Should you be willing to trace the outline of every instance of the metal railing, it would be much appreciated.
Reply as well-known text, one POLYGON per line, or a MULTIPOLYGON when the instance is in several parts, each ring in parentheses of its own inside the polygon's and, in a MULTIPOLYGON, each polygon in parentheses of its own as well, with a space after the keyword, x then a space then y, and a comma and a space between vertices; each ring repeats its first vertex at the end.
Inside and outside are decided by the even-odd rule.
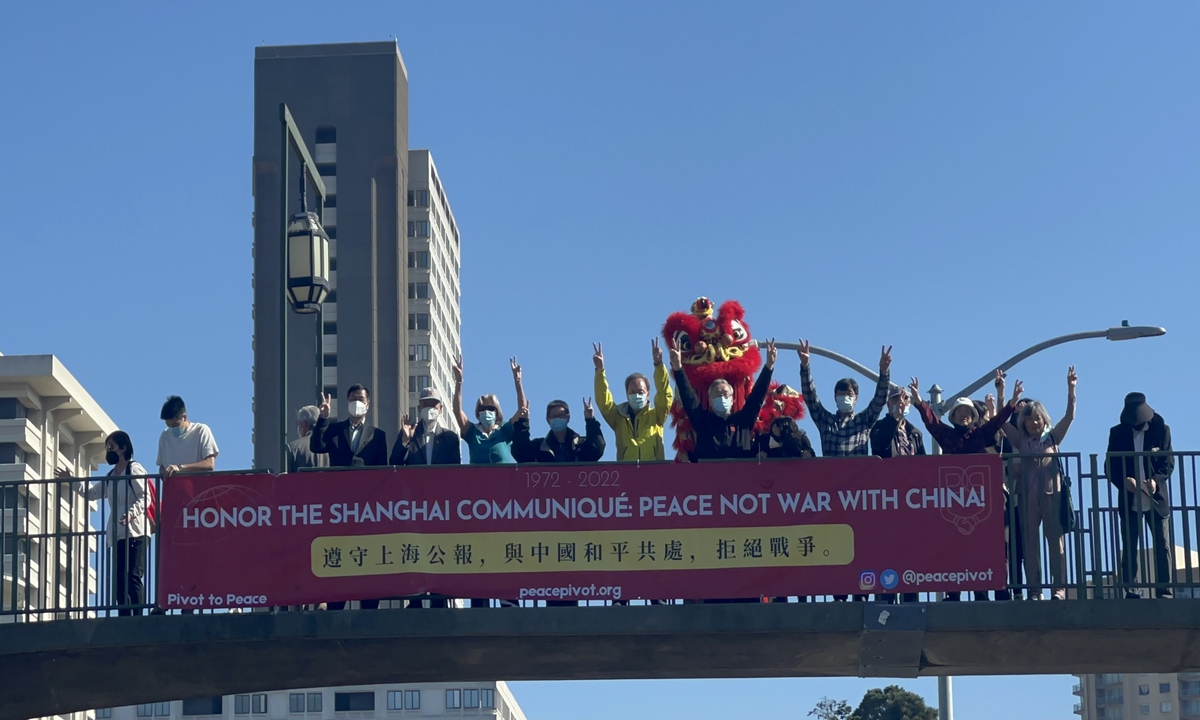
MULTIPOLYGON (((1006 455, 1005 465, 1008 590, 996 593, 996 599, 1061 596, 1071 600, 1157 595, 1181 598, 1200 597, 1200 487, 1196 475, 1200 452, 1096 454, 1006 455), (1165 493, 1141 506, 1126 500, 1137 497, 1111 482, 1107 473, 1126 459, 1144 463, 1172 461, 1170 476, 1164 479, 1165 493), (1039 517, 1058 512, 1069 493, 1077 528, 1062 535, 1062 560, 1047 540, 1057 543, 1059 522, 1042 520, 1040 532, 1026 531, 1039 517), (1043 498, 1045 487, 1027 488, 1029 478, 1043 478, 1046 467, 1049 475, 1070 478, 1043 498)), ((0 623, 154 613, 160 553, 157 535, 150 531, 128 542, 126 526, 110 522, 114 502, 124 505, 121 488, 137 482, 161 499, 161 475, 0 482, 0 623), (140 594, 128 569, 142 567, 140 594)), ((405 607, 406 600, 393 600, 380 606, 405 607)), ((935 594, 922 594, 917 601, 935 601, 935 594)), ((974 599, 986 599, 987 593, 979 592, 974 599)))

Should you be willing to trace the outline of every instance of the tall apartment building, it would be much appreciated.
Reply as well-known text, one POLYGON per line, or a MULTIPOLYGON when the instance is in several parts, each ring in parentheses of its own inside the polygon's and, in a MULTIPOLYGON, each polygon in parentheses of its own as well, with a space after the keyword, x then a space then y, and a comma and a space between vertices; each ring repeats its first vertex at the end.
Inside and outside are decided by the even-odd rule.
MULTIPOLYGON (((78 607, 87 605, 89 596, 98 592, 95 566, 84 576, 70 570, 79 564, 67 560, 97 553, 97 537, 88 534, 90 517, 97 506, 84 500, 82 483, 34 483, 29 481, 54 478, 55 469, 67 469, 74 477, 89 477, 104 456, 104 438, 118 427, 54 355, 0 356, 0 481, 7 484, 0 489, 0 611, 18 611, 26 607, 78 607), (65 530, 63 537, 31 539, 22 543, 16 538, 65 530)), ((0 615, 0 622, 61 618, 67 614, 51 612, 32 615, 0 615)))
POLYGON ((488 718, 492 720, 526 720, 524 715, 505 682, 474 682, 470 683, 440 683, 394 684, 329 688, 311 688, 154 703, 95 710, 95 720, 218 720, 404 720, 420 718, 488 718))
MULTIPOLYGON (((408 414, 415 419, 419 390, 432 386, 439 390, 448 403, 454 388, 452 366, 461 351, 460 284, 460 244, 459 230, 431 154, 428 150, 410 150, 408 164, 411 175, 407 195, 408 220, 407 225, 408 249, 407 253, 409 314, 408 319, 409 345, 408 414)), ((449 412, 444 412, 440 421, 446 428, 458 429, 449 412)))
POLYGON ((294 411, 317 400, 317 357, 322 357, 323 390, 344 402, 345 389, 357 382, 369 387, 372 398, 369 420, 394 437, 408 405, 408 336, 406 195, 409 184, 407 71, 395 41, 321 45, 262 47, 256 48, 254 114, 254 371, 254 466, 278 470, 285 431, 294 432, 294 411), (316 315, 287 314, 287 422, 283 421, 279 393, 281 304, 286 302, 281 275, 280 182, 290 189, 289 215, 298 211, 299 162, 292 156, 286 177, 280 177, 282 131, 279 118, 280 103, 286 103, 306 144, 311 150, 329 194, 324 218, 331 239, 333 288, 327 299, 320 329, 316 315))
POLYGON ((1079 682, 1073 686, 1073 691, 1080 699, 1073 710, 1084 720, 1188 720, 1200 718, 1200 673, 1160 674, 1110 674, 1078 675, 1079 682))

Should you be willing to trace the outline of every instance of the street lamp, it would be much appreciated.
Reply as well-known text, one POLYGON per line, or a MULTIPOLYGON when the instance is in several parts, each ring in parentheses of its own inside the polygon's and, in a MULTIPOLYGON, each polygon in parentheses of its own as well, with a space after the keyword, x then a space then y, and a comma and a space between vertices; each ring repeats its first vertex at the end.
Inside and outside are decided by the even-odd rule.
POLYGON ((316 341, 315 354, 317 395, 323 392, 323 319, 321 309, 329 284, 329 239, 321 224, 326 196, 326 189, 316 165, 285 103, 280 103, 281 140, 280 161, 280 220, 281 290, 286 289, 286 299, 281 292, 279 311, 280 355, 279 378, 280 441, 279 445, 280 459, 279 472, 285 471, 288 465, 287 436, 292 417, 287 398, 288 310, 290 304, 298 314, 316 313, 316 341), (293 149, 299 157, 302 169, 301 190, 301 212, 288 220, 288 171, 290 154, 293 149), (309 213, 305 207, 307 186, 310 179, 319 197, 315 213, 309 213))

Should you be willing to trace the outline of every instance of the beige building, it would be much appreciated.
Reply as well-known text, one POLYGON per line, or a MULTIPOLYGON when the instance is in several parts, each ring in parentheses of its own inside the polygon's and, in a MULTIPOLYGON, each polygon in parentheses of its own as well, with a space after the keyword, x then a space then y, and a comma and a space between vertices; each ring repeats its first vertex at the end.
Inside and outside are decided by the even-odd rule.
POLYGON ((68 570, 81 564, 70 559, 95 554, 103 540, 98 533, 89 533, 91 514, 97 507, 83 498, 84 482, 34 482, 54 478, 56 468, 65 470, 75 477, 89 477, 103 457, 104 438, 118 427, 53 354, 24 356, 0 356, 0 484, 0 536, 26 536, 64 530, 72 534, 59 538, 36 538, 3 544, 3 563, 0 578, 0 613, 31 607, 63 607, 63 611, 27 615, 0 614, 0 623, 82 616, 82 612, 70 610, 85 606, 98 587, 94 566, 85 577, 68 570))
POLYGON ((96 720, 181 720, 185 718, 199 720, 401 720, 412 718, 487 718, 491 720, 525 720, 524 714, 504 682, 388 684, 329 688, 310 688, 155 703, 95 710, 96 720))
POLYGON ((1162 674, 1107 674, 1081 675, 1072 690, 1081 699, 1074 707, 1075 713, 1085 720, 1185 720, 1200 718, 1200 673, 1162 674))

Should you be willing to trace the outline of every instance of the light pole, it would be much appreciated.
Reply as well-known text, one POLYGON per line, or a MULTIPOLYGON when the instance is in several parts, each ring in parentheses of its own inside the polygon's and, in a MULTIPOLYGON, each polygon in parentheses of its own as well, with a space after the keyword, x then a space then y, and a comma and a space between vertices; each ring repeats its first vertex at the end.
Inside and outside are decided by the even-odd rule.
MULTIPOLYGON (((1121 325, 1104 330, 1077 333, 1060 336, 1037 344, 1013 356, 997 368, 1002 371, 1006 371, 1025 359, 1043 350, 1072 341, 1099 338, 1117 341, 1160 336, 1167 332, 1164 328, 1152 326, 1131 326, 1124 320, 1121 325)), ((941 388, 935 383, 929 390, 930 406, 938 416, 942 415, 947 404, 960 397, 968 397, 994 379, 996 374, 992 371, 944 401, 941 388)), ((951 676, 938 676, 938 708, 939 720, 953 720, 953 693, 951 676)), ((834 352, 810 345, 810 353, 831 359, 853 369, 877 383, 879 375, 854 360, 834 352)), ((799 350, 799 344, 776 342, 776 348, 799 350)), ((941 448, 933 441, 933 454, 941 454, 941 448)), ((759 347, 766 347, 765 341, 759 341, 759 347)))
POLYGON ((322 346, 323 320, 321 308, 329 286, 329 238, 322 226, 326 189, 316 165, 285 103, 280 103, 281 136, 280 187, 281 289, 279 322, 280 344, 279 386, 280 398, 280 472, 286 471, 288 464, 287 433, 292 419, 287 397, 288 334, 287 329, 289 304, 298 313, 316 313, 316 379, 318 394, 323 391, 323 357, 322 346), (301 161, 301 211, 288 219, 288 172, 290 153, 294 149, 301 161), (305 203, 307 183, 310 179, 320 199, 317 205, 317 213, 308 212, 305 203))

